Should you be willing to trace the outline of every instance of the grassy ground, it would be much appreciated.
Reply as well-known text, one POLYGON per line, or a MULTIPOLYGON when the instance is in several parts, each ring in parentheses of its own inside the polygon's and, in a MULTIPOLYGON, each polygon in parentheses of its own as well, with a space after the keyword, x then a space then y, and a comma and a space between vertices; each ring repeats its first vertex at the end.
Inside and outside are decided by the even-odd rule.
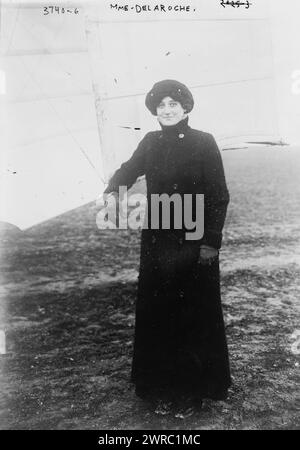
POLYGON ((206 401, 202 411, 183 421, 172 416, 157 417, 148 405, 136 397, 128 381, 131 361, 134 325, 134 309, 139 258, 139 231, 99 231, 95 226, 96 205, 88 205, 21 233, 2 233, 1 250, 1 277, 0 328, 6 331, 8 355, 0 357, 0 429, 286 429, 299 428, 296 398, 299 379, 299 291, 300 185, 298 181, 300 165, 300 149, 266 148, 224 152, 224 161, 231 198, 221 259, 223 303, 234 384, 227 402, 206 401))

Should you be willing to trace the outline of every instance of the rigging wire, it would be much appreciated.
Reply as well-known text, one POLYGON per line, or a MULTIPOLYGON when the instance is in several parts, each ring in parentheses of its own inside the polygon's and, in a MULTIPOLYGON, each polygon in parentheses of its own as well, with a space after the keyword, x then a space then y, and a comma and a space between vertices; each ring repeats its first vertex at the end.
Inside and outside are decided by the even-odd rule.
MULTIPOLYGON (((39 55, 35 69, 37 70, 40 66, 42 63, 42 58, 51 55, 55 56, 55 53, 52 51, 47 47, 43 47, 44 50, 48 52, 49 53, 41 54, 39 55)), ((25 24, 21 21, 19 21, 19 23, 27 33, 29 33, 36 41, 40 41, 36 35, 32 30, 27 28, 25 24)), ((51 45, 55 45, 55 44, 60 37, 63 30, 64 24, 63 22, 58 32, 56 33, 55 38, 51 43, 51 45)), ((60 63, 58 63, 54 58, 54 64, 62 70, 62 72, 66 73, 67 71, 62 67, 60 63)), ((21 93, 27 85, 29 81, 26 81, 24 85, 17 95, 16 100, 17 101, 21 93)), ((83 91, 82 87, 71 78, 71 81, 74 86, 79 87, 79 88, 81 92, 83 91)), ((22 56, 24 55, 19 55, 22 56)))
MULTIPOLYGON (((61 123, 67 132, 74 142, 97 175, 104 184, 105 182, 102 176, 89 157, 87 153, 66 124, 61 116, 51 102, 49 98, 45 93, 34 75, 28 68, 24 62, 22 56, 20 56, 20 60, 25 69, 30 76, 33 81, 40 91, 42 95, 42 99, 46 101, 54 113, 59 119, 61 123)), ((36 36, 30 31, 27 28, 20 20, 20 13, 21 5, 19 5, 13 29, 11 34, 7 51, 11 48, 13 37, 18 23, 28 32, 36 39, 36 36)), ((63 25, 56 35, 54 42, 60 37, 60 33, 63 28, 63 25)), ((22 88, 23 91, 29 81, 26 81, 22 88)), ((40 55, 39 60, 41 60, 44 55, 40 55)), ((57 66, 62 67, 56 62, 55 62, 57 66)))
POLYGON ((50 100, 45 94, 42 88, 39 83, 34 76, 34 75, 28 68, 21 57, 20 57, 23 65, 31 77, 34 83, 35 83, 48 104, 54 113, 58 118, 62 125, 70 136, 76 145, 82 153, 88 162, 102 182, 105 184, 105 182, 102 176, 98 170, 89 157, 87 153, 69 128, 66 124, 64 120, 53 105, 50 100))

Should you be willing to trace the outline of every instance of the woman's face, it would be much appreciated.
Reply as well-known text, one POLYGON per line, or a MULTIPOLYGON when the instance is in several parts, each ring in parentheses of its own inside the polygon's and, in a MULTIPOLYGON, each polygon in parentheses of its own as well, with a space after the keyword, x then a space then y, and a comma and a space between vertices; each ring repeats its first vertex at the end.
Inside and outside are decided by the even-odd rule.
POLYGON ((179 102, 174 100, 170 97, 164 97, 161 101, 157 108, 157 119, 162 125, 167 126, 175 125, 187 116, 182 106, 179 102))

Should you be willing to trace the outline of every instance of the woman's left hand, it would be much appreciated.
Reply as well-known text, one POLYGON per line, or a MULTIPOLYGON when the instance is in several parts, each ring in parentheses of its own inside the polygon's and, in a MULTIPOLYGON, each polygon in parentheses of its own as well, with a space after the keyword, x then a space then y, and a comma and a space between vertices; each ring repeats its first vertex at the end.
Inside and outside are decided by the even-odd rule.
POLYGON ((200 248, 199 263, 203 265, 210 265, 217 257, 219 253, 218 250, 212 247, 208 246, 202 246, 200 248))

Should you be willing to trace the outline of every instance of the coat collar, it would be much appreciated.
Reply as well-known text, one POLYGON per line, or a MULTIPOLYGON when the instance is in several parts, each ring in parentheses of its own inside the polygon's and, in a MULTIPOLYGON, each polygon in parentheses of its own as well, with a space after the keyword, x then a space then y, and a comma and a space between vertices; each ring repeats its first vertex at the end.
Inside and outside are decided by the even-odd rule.
POLYGON ((161 135, 164 137, 176 137, 183 138, 185 134, 190 128, 188 124, 188 117, 186 117, 186 118, 182 120, 175 125, 169 126, 165 126, 161 124, 160 125, 162 129, 162 131, 161 135))

